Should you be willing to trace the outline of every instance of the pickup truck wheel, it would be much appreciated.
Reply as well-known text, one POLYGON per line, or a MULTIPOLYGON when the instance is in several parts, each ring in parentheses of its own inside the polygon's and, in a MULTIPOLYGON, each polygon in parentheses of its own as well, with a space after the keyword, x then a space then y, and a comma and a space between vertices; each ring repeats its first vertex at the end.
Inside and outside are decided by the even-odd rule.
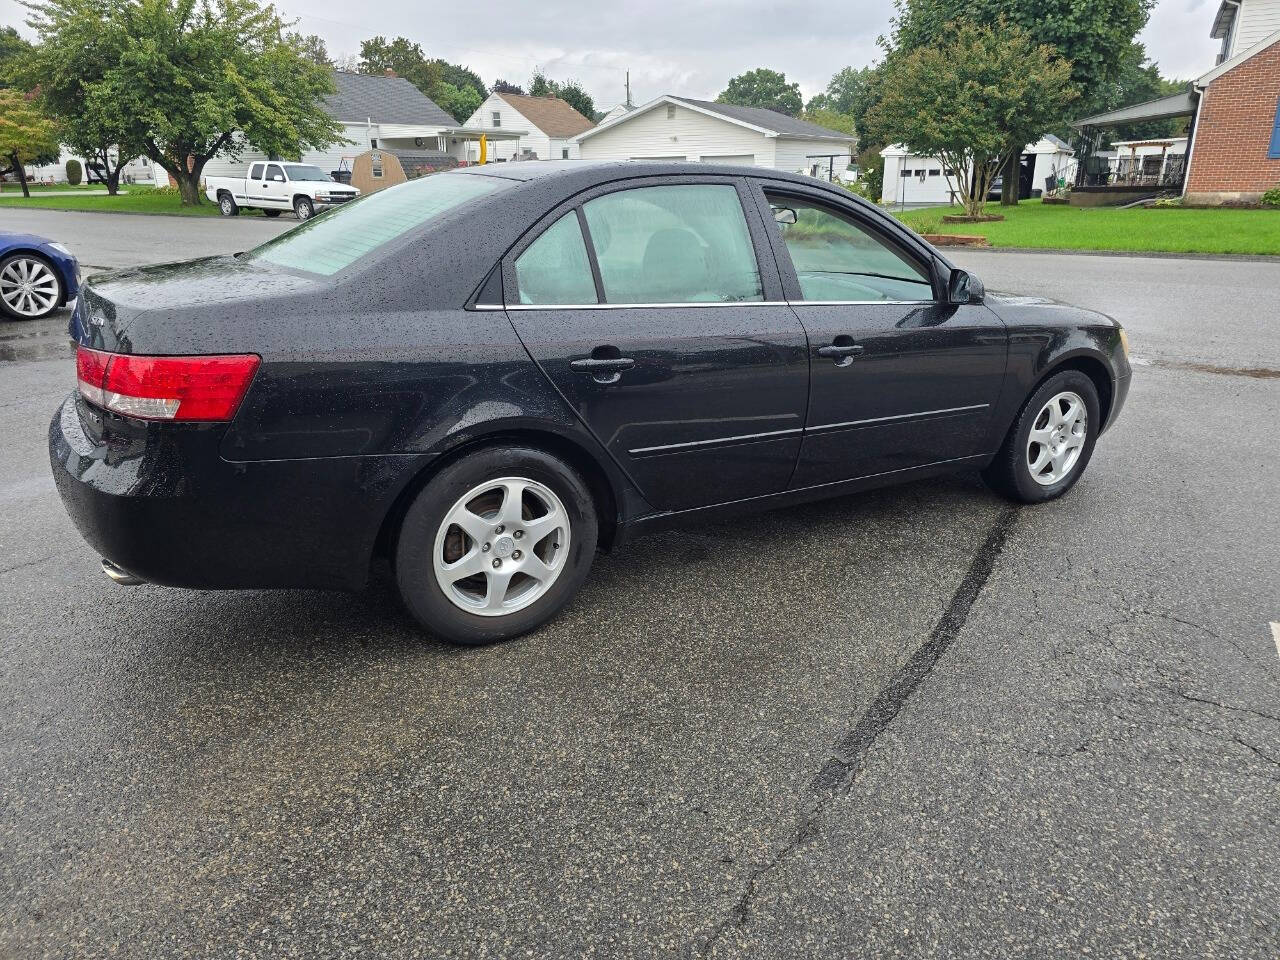
POLYGON ((304 221, 310 219, 314 214, 314 206, 311 200, 306 197, 297 197, 294 201, 293 208, 296 218, 300 221, 304 221))
POLYGON ((264 209, 263 212, 264 215, 269 218, 274 218, 280 216, 281 211, 276 209, 264 209))
POLYGON ((221 215, 227 217, 233 217, 238 215, 239 211, 238 206, 231 195, 227 193, 223 193, 219 197, 218 201, 221 215))

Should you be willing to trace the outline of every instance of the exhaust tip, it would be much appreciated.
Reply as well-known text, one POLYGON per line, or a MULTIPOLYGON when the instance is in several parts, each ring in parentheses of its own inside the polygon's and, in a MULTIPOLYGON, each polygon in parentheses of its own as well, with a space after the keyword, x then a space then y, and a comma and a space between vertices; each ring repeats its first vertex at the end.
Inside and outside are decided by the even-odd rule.
POLYGON ((130 573, 107 559, 103 558, 101 562, 102 569, 105 575, 116 584, 122 586, 136 586, 147 582, 142 579, 130 573))

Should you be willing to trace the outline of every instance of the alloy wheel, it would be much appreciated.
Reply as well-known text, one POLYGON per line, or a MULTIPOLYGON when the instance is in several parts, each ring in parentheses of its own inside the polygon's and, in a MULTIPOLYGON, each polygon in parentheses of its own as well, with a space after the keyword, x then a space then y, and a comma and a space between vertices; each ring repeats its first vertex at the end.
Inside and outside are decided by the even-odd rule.
POLYGON ((0 298, 14 312, 23 317, 36 318, 47 314, 56 307, 59 296, 59 282, 52 269, 44 261, 31 257, 16 257, 8 262, 0 274, 0 298))
POLYGON ((528 478, 508 477, 481 483, 459 498, 445 515, 437 534, 432 556, 436 579, 445 596, 458 608, 482 616, 503 616, 529 606, 545 595, 566 567, 571 533, 568 513, 559 497, 546 485, 528 478))
POLYGON ((1055 395, 1041 409, 1033 422, 1026 447, 1026 462, 1032 477, 1039 484, 1049 486, 1057 483, 1069 475, 1078 461, 1086 441, 1088 424, 1086 403, 1077 393, 1065 391, 1055 395))

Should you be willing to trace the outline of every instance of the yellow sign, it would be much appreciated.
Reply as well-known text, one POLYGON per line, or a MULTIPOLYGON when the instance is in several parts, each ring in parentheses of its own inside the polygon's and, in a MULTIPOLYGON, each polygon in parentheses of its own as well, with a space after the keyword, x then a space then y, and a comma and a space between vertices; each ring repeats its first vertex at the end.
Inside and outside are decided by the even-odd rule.
POLYGON ((486 135, 482 134, 479 139, 479 164, 483 165, 487 163, 487 139, 486 135))

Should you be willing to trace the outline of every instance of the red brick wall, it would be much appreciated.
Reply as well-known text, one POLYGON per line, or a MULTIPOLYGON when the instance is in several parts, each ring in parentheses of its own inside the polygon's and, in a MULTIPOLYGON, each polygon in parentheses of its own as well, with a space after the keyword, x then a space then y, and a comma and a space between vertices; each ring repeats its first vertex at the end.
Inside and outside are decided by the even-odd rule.
POLYGON ((1225 199, 1242 195, 1248 198, 1280 184, 1280 159, 1268 159, 1268 151, 1280 94, 1280 41, 1211 82, 1201 99, 1186 190, 1188 200, 1225 199))

